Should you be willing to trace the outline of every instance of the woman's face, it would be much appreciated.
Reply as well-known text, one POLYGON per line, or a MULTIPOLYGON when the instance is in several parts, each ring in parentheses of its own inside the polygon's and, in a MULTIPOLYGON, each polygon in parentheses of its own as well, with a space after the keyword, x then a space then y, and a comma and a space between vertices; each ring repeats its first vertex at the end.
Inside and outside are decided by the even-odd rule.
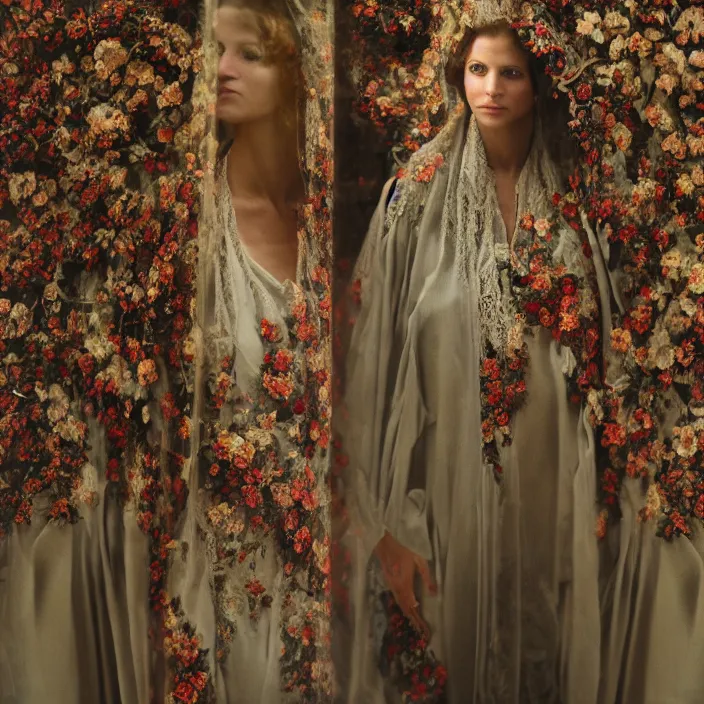
POLYGON ((523 122, 535 110, 535 93, 529 70, 529 56, 516 43, 515 38, 507 32, 496 36, 480 35, 473 41, 465 63, 464 85, 467 101, 480 126, 491 129, 511 127, 523 122))
POLYGON ((215 37, 221 48, 218 81, 217 118, 226 123, 235 125, 271 119, 276 113, 281 103, 280 71, 277 65, 266 60, 264 49, 254 13, 250 10, 222 6, 216 12, 214 29, 215 37))

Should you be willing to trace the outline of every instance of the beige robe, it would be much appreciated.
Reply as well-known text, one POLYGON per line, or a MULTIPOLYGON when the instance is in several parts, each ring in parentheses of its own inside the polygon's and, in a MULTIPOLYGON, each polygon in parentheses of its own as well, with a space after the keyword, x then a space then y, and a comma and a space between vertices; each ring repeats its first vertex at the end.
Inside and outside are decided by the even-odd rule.
POLYGON ((149 561, 148 538, 138 526, 134 508, 123 509, 115 498, 105 493, 106 452, 103 430, 92 424, 90 459, 99 479, 98 506, 84 507, 81 519, 76 525, 47 524, 41 517, 49 508, 48 500, 41 497, 35 500, 32 526, 18 526, 0 546, 0 703, 5 704, 43 704, 48 701, 64 704, 149 704, 153 670, 152 648, 149 639, 149 561))
MULTIPOLYGON (((348 359, 346 442, 356 525, 348 536, 355 567, 352 589, 355 624, 354 649, 347 702, 394 702, 399 696, 378 674, 370 591, 384 586, 371 552, 385 530, 429 562, 440 591, 436 598, 419 588, 420 611, 432 628, 431 650, 449 669, 448 704, 531 703, 606 704, 704 701, 704 672, 691 663, 701 658, 704 641, 702 557, 697 541, 668 544, 654 536, 654 526, 638 526, 636 514, 645 497, 628 481, 623 492, 624 517, 613 544, 597 541, 597 475, 595 437, 585 410, 568 403, 565 376, 576 360, 541 327, 526 337, 529 351, 526 402, 513 419, 513 445, 502 450, 503 484, 499 487, 482 458, 478 420, 478 367, 470 352, 479 332, 477 286, 464 278, 465 242, 479 222, 482 236, 504 247, 506 238, 482 149, 471 154, 469 186, 484 215, 465 217, 455 205, 464 134, 451 124, 408 168, 442 153, 445 163, 427 187, 402 181, 387 215, 384 196, 374 219, 362 258, 362 304, 348 359)), ((529 210, 540 217, 541 199, 535 188, 549 166, 534 148, 517 186, 518 216, 529 210)), ((605 340, 609 339, 611 290, 599 243, 592 234, 605 340)), ((572 270, 582 268, 580 243, 566 231, 557 254, 572 270)))

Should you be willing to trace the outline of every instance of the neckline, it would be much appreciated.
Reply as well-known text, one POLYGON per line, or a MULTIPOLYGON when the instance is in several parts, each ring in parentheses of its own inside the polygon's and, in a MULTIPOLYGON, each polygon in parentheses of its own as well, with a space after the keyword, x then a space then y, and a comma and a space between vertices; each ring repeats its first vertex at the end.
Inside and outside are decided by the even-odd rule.
POLYGON ((239 239, 244 257, 252 270, 256 270, 259 274, 266 278, 278 288, 282 290, 288 285, 293 284, 292 280, 288 278, 281 280, 276 277, 267 269, 254 259, 244 243, 239 239))
MULTIPOLYGON (((227 179, 226 159, 222 160, 220 174, 220 183, 224 191, 223 195, 226 196, 228 212, 231 218, 233 229, 232 235, 237 245, 241 250, 243 262, 253 275, 256 268, 258 273, 267 279, 279 289, 282 290, 288 285, 295 285, 298 279, 297 275, 295 281, 288 278, 280 280, 272 273, 253 258, 247 247, 239 235, 236 212, 234 207, 233 198, 227 179)), ((298 271, 300 252, 297 252, 297 259, 296 266, 298 271)))

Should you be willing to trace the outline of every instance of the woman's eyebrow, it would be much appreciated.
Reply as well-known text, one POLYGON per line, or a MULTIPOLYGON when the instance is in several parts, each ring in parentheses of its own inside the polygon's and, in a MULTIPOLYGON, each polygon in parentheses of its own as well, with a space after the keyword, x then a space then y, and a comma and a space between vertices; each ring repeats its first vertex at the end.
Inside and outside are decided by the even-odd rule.
MULTIPOLYGON (((521 66, 514 64, 503 65, 498 67, 503 70, 506 69, 514 69, 523 71, 524 70, 521 66)), ((486 66, 486 63, 478 59, 470 59, 466 60, 468 64, 480 64, 486 66)))

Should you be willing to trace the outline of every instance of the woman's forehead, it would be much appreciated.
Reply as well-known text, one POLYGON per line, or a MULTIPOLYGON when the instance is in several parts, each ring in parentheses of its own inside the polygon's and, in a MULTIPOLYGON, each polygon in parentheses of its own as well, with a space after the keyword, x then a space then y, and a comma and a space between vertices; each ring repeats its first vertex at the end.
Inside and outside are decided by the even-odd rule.
POLYGON ((261 38, 260 30, 257 21, 256 14, 251 10, 232 7, 221 7, 216 11, 213 24, 215 35, 220 40, 226 39, 229 41, 234 41, 246 43, 256 43, 260 42, 261 38))
POLYGON ((527 66, 529 60, 526 52, 517 45, 517 41, 510 33, 503 33, 495 35, 479 35, 471 44, 467 59, 477 60, 490 65, 503 65, 507 64, 523 66, 527 66))

